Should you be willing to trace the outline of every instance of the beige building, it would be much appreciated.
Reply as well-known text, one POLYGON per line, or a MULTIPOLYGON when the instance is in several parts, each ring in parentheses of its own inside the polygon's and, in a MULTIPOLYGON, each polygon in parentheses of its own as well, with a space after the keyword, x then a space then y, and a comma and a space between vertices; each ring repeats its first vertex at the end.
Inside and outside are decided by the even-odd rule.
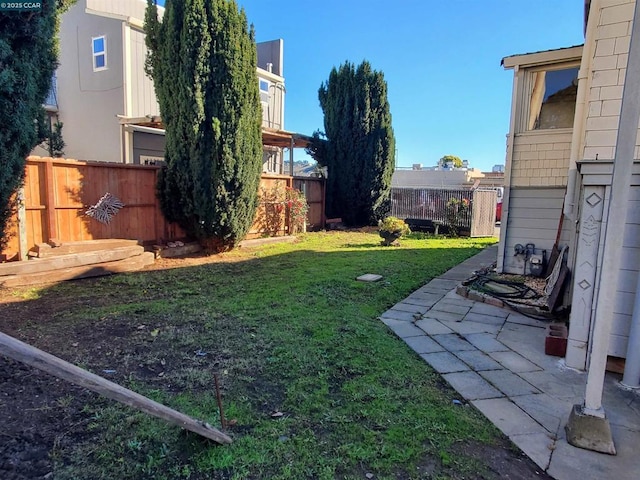
POLYGON ((640 297, 638 276, 640 269, 640 176, 638 121, 640 114, 640 12, 635 0, 585 0, 585 42, 583 46, 505 57, 503 65, 514 72, 511 119, 506 158, 505 194, 498 266, 501 271, 519 273, 523 271, 522 259, 514 255, 514 244, 536 243, 536 249, 552 250, 562 217, 560 244, 569 247, 567 259, 571 271, 569 340, 565 361, 568 366, 589 371, 582 413, 603 419, 602 390, 607 356, 626 358, 623 383, 636 388, 640 382, 640 297))
POLYGON ((473 187, 477 180, 484 178, 485 174, 478 169, 454 169, 446 170, 430 168, 422 168, 419 164, 410 169, 399 168, 395 170, 392 179, 392 187, 417 188, 468 188, 473 187))
MULTIPOLYGON (((147 2, 143 0, 79 0, 62 17, 60 32, 60 57, 52 91, 44 105, 52 118, 64 123, 65 157, 87 160, 141 164, 162 160, 164 155, 164 133, 152 80, 145 74, 144 67, 147 52, 143 27, 143 21, 147 2)), ((278 142, 265 140, 264 171, 282 173, 283 149, 280 145, 293 135, 284 132, 285 87, 283 73, 283 40, 258 43, 258 66, 257 71, 263 115, 263 127, 268 138, 272 132, 278 134, 278 142)), ((35 155, 46 155, 43 149, 35 149, 35 155)), ((163 14, 165 9, 158 7, 159 13, 163 14)))

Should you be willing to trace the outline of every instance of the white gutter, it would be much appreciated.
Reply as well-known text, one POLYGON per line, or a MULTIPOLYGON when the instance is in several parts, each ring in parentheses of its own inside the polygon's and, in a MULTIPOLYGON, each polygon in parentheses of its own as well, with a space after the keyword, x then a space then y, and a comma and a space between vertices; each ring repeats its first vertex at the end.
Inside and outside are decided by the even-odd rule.
POLYGON ((575 206, 578 175, 577 162, 583 155, 585 131, 584 127, 586 114, 586 106, 590 88, 589 73, 594 57, 596 41, 595 37, 599 19, 600 7, 600 0, 592 0, 585 36, 585 40, 580 67, 578 74, 578 85, 570 154, 569 159, 567 189, 565 195, 563 214, 572 220, 576 220, 577 210, 575 206))
POLYGON ((604 250, 600 280, 600 290, 597 297, 595 321, 592 334, 592 345, 587 378, 584 408, 583 412, 587 415, 604 418, 604 410, 602 406, 602 397, 607 357, 609 346, 611 326, 619 280, 621 257, 628 205, 637 134, 640 121, 640 2, 636 2, 625 78, 618 132, 615 150, 610 198, 604 236, 604 250))

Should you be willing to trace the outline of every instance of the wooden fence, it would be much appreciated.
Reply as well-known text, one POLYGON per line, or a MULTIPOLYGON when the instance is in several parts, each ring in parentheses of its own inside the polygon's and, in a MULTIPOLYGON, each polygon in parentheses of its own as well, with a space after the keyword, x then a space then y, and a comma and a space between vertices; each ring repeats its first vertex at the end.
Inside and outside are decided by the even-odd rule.
MULTIPOLYGON (((9 228, 9 242, 1 256, 8 260, 24 259, 29 249, 39 243, 76 241, 111 238, 137 239, 147 245, 185 237, 184 232, 175 224, 168 222, 162 214, 156 195, 156 183, 160 167, 156 166, 119 164, 33 157, 28 157, 27 162, 25 183, 19 209, 9 228), (108 192, 121 200, 125 205, 113 218, 109 224, 103 224, 86 215, 86 210, 108 192)), ((308 191, 312 192, 309 220, 315 225, 321 225, 325 209, 316 207, 324 204, 324 180, 311 178, 305 181, 308 191), (318 200, 317 193, 322 192, 322 200, 318 200)), ((288 186, 293 186, 293 177, 278 175, 263 175, 260 185, 268 187, 278 183, 288 186)), ((261 206, 247 238, 255 238, 268 234, 258 225, 261 206)), ((287 233, 289 228, 285 225, 280 233, 287 233)))
POLYGON ((325 191, 326 185, 324 179, 313 177, 293 177, 293 188, 302 191, 305 195, 309 208, 307 216, 307 228, 311 230, 319 230, 325 228, 325 191))
MULTIPOLYGON (((457 233, 473 236, 490 236, 494 235, 496 202, 496 192, 475 190, 430 188, 405 188, 393 187, 391 195, 392 208, 391 214, 406 221, 411 225, 420 225, 427 222, 437 228, 444 226, 448 230, 454 229, 457 233)), ((441 229, 440 233, 444 233, 441 229)))

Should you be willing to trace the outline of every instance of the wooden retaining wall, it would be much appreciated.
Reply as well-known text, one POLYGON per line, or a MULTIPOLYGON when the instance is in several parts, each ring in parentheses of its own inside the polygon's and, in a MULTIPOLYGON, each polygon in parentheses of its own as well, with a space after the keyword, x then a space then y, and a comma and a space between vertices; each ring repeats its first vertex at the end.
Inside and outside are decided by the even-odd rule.
MULTIPOLYGON (((21 208, 9 229, 9 241, 6 249, 0 253, 0 259, 15 260, 26 257, 27 251, 39 243, 76 241, 111 238, 135 239, 145 244, 159 243, 178 238, 183 238, 185 234, 178 225, 168 222, 162 214, 156 195, 157 176, 161 167, 155 166, 120 164, 34 157, 28 157, 26 168, 26 175, 21 208), (105 225, 84 214, 86 210, 97 202, 106 193, 111 193, 126 205, 113 218, 109 224, 105 225)), ((324 218, 324 209, 319 210, 317 205, 324 204, 324 179, 312 178, 304 181, 313 195, 309 218, 312 224, 321 225, 324 218), (322 201, 318 200, 318 191, 322 192, 322 201)), ((293 186, 293 178, 288 176, 264 174, 261 181, 262 186, 271 186, 278 182, 288 186, 293 186)), ((260 208, 248 238, 266 236, 258 224, 260 208)), ((287 233, 286 225, 280 233, 287 233)))

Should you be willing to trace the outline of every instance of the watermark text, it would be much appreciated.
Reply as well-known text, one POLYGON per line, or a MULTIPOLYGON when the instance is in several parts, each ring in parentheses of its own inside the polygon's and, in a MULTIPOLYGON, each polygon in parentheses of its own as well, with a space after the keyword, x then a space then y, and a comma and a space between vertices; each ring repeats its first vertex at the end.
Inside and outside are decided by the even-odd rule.
POLYGON ((42 6, 41 2, 18 2, 4 1, 0 1, 0 12, 5 11, 34 11, 41 10, 42 6))

